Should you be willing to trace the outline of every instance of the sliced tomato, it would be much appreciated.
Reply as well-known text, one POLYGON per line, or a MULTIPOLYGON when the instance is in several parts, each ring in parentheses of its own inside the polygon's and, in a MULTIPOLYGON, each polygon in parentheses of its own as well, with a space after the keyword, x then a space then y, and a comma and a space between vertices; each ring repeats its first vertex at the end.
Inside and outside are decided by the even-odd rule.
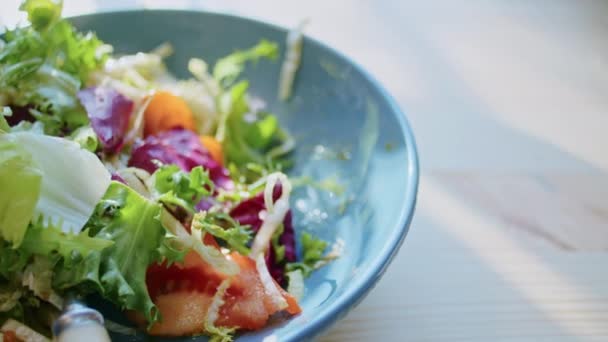
POLYGON ((201 333, 209 307, 212 301, 213 296, 205 293, 195 292, 180 291, 159 295, 154 301, 162 316, 162 321, 153 325, 148 333, 152 335, 171 336, 183 336, 201 333))
POLYGON ((157 297, 164 294, 179 292, 198 292, 208 294, 213 296, 218 286, 224 278, 222 274, 216 271, 199 257, 195 252, 191 252, 186 255, 183 263, 178 264, 174 264, 168 267, 164 264, 158 264, 152 265, 147 269, 146 281, 149 293, 153 301, 157 297))
MULTIPOLYGON (((195 291, 213 295, 221 282, 225 278, 222 274, 218 272, 205 262, 200 257, 196 252, 190 251, 184 258, 183 262, 179 263, 175 263, 168 267, 165 263, 159 264, 154 264, 148 267, 146 278, 146 282, 149 293, 153 301, 158 296, 165 294, 176 292, 188 292, 195 291)), ((212 235, 205 233, 203 242, 207 245, 219 249, 219 245, 212 235)))
MULTIPOLYGON (((176 336, 184 336, 202 332, 209 307, 220 283, 227 277, 223 274, 217 271, 204 261, 194 252, 189 252, 183 262, 169 266, 159 264, 150 266, 147 273, 147 284, 149 292, 162 317, 162 321, 153 325, 149 333, 153 335, 176 336)), ((256 330, 264 327, 271 315, 281 310, 266 293, 254 261, 248 257, 235 252, 230 254, 230 258, 240 266, 240 272, 231 278, 231 284, 224 296, 224 303, 220 308, 218 317, 215 324, 219 326, 236 327, 247 330, 256 330)), ((281 292, 288 304, 287 312, 294 314, 300 313, 301 309, 293 297, 281 289, 281 292)), ((217 246, 215 239, 205 237, 205 244, 217 246)))
POLYGON ((264 288, 256 268, 255 262, 249 258, 233 252, 230 256, 240 266, 240 272, 233 280, 224 297, 225 303, 221 308, 219 314, 216 324, 220 326, 238 326, 243 329, 252 330, 256 330, 265 326, 269 316, 279 310, 272 302, 265 293, 264 288))

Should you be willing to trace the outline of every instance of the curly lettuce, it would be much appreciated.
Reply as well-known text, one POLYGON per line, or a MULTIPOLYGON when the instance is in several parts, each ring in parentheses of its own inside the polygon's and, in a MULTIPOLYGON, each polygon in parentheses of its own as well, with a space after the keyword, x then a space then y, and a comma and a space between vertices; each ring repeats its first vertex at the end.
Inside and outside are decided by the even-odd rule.
POLYGON ((195 167, 189 172, 181 170, 178 166, 172 164, 162 166, 153 173, 151 181, 154 185, 155 194, 158 201, 170 205, 177 205, 187 210, 192 213, 196 212, 195 207, 204 197, 208 197, 213 193, 214 185, 209 177, 209 173, 200 166, 195 167))
POLYGON ((249 254, 250 250, 248 246, 252 237, 252 230, 247 226, 243 226, 227 214, 216 212, 211 213, 207 212, 200 212, 195 218, 192 223, 193 227, 194 227, 212 235, 228 246, 231 250, 235 250, 244 255, 249 254))
POLYGON ((19 8, 27 13, 31 26, 16 28, 5 32, 3 37, 4 43, 0 49, 0 95, 6 99, 11 106, 26 107, 34 118, 44 123, 45 132, 54 135, 62 135, 88 123, 87 115, 76 98, 76 93, 87 80, 91 72, 100 68, 108 55, 102 51, 103 43, 91 33, 84 34, 76 31, 72 24, 60 18, 62 2, 50 0, 27 0, 19 8))
POLYGON ((219 97, 221 117, 215 138, 222 143, 227 159, 244 175, 247 181, 252 181, 257 176, 248 171, 248 166, 252 164, 262 165, 268 170, 278 170, 290 165, 287 155, 294 149, 295 142, 289 133, 279 126, 278 120, 273 114, 265 112, 251 113, 251 108, 248 101, 247 92, 249 85, 248 81, 240 81, 219 97))
POLYGON ((249 61, 255 62, 262 58, 266 58, 274 60, 278 57, 278 44, 262 39, 258 44, 246 50, 240 51, 236 51, 229 55, 218 60, 214 66, 213 71, 213 76, 220 85, 227 87, 234 83, 234 82, 244 69, 245 63, 249 61))
MULTIPOLYGON (((159 204, 146 199, 124 184, 117 182, 112 182, 103 199, 98 205, 95 212, 88 225, 91 235, 97 238, 112 241, 112 245, 90 260, 90 265, 98 274, 98 279, 94 279, 98 286, 100 291, 103 296, 123 309, 140 311, 150 323, 160 319, 158 311, 151 299, 145 283, 147 267, 153 263, 163 261, 168 256, 162 252, 170 249, 164 247, 166 232, 160 221, 161 208, 159 204)), ((75 268, 75 276, 80 277, 87 274, 82 268, 75 268)), ((70 283, 65 274, 60 278, 64 284, 70 283)))
POLYGON ((247 93, 249 86, 247 81, 237 81, 247 61, 255 62, 262 58, 274 60, 278 54, 278 47, 276 43, 265 40, 261 40, 258 44, 244 51, 237 51, 218 60, 213 69, 213 78, 221 88, 216 100, 219 113, 219 120, 215 136, 222 144, 227 157, 235 169, 246 176, 246 180, 251 181, 254 176, 247 172, 247 165, 254 164, 263 165, 270 170, 280 170, 282 166, 287 166, 288 162, 285 157, 294 147, 293 139, 278 123, 277 117, 270 113, 256 110, 250 104, 250 99, 247 93))
POLYGON ((43 220, 39 219, 29 224, 21 244, 16 248, 6 241, 0 239, 0 304, 0 323, 10 318, 21 321, 37 331, 50 335, 49 327, 44 324, 52 321, 52 317, 57 315, 63 304, 62 295, 54 285, 57 270, 79 264, 83 259, 99 253, 104 249, 112 245, 112 241, 91 237, 85 232, 77 234, 67 233, 43 220))

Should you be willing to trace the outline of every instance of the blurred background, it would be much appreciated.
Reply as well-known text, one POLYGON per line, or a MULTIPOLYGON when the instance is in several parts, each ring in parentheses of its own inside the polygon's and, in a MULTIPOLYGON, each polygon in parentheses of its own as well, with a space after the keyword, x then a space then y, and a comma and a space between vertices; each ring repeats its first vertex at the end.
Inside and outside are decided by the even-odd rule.
MULTIPOLYGON (((64 0, 64 15, 139 8, 168 8, 209 10, 248 16, 291 28, 304 19, 310 20, 305 33, 347 54, 379 79, 400 104, 414 128, 422 163, 422 177, 417 213, 408 238, 384 278, 361 305, 323 337, 324 341, 411 340, 473 341, 504 340, 563 341, 608 340, 608 165, 608 1, 512 0, 398 1, 335 0, 331 1, 159 0, 64 0)), ((0 23, 11 27, 25 18, 17 12, 19 0, 1 0, 0 23)))

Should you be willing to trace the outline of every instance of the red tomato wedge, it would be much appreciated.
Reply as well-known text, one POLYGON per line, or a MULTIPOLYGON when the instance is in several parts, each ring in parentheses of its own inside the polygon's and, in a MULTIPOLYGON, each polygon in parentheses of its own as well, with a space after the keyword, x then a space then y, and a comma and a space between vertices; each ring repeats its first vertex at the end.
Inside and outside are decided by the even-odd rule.
MULTIPOLYGON (((147 282, 148 290, 162 317, 162 321, 154 324, 148 333, 153 335, 174 336, 183 336, 201 333, 207 316, 208 310, 218 286, 227 277, 221 273, 216 271, 194 252, 189 252, 183 262, 166 267, 166 265, 151 265, 147 272, 147 282)), ((231 278, 231 284, 224 296, 224 303, 220 308, 218 317, 215 323, 217 326, 236 327, 246 330, 256 330, 264 327, 272 314, 279 312, 281 308, 277 307, 266 293, 255 264, 254 260, 233 251, 229 257, 240 266, 240 272, 231 278)), ((289 305, 285 310, 291 314, 298 314, 301 310, 296 300, 286 292, 281 289, 281 293, 289 305)), ((210 235, 206 235, 205 243, 217 247, 217 243, 210 235)))
POLYGON ((195 335, 201 332, 206 316, 209 307, 212 301, 212 296, 198 292, 191 292, 182 291, 160 295, 154 301, 162 316, 162 321, 153 325, 148 333, 152 335, 163 336, 176 336, 195 335))
POLYGON ((269 305, 270 301, 265 294, 263 286, 256 269, 255 262, 247 257, 232 252, 231 256, 240 268, 240 273, 233 280, 224 297, 225 303, 220 309, 218 318, 216 322, 217 326, 238 326, 243 329, 254 330, 264 327, 270 315, 279 310, 271 305, 269 305))

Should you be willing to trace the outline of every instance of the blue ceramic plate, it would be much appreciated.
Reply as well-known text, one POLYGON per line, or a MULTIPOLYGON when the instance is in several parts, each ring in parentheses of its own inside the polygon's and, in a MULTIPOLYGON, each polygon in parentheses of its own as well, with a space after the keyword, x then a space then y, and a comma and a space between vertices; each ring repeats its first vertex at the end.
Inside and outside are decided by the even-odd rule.
MULTIPOLYGON (((316 41, 305 38, 302 62, 294 87, 294 97, 285 104, 276 99, 280 61, 261 61, 247 70, 244 77, 250 80, 251 93, 265 100, 269 110, 275 113, 297 139, 296 162, 290 174, 294 176, 302 175, 339 184, 345 191, 333 193, 311 187, 301 187, 292 198, 297 232, 311 231, 328 241, 343 243, 341 257, 314 273, 306 282, 306 292, 301 302, 303 313, 287 322, 272 325, 261 331, 241 335, 238 341, 258 341, 268 337, 281 341, 294 341, 313 338, 347 314, 378 281, 405 238, 415 207, 418 179, 418 163, 413 135, 404 115, 390 96, 370 75, 340 53, 316 41)), ((251 46, 263 38, 279 42, 284 53, 285 29, 248 19, 223 14, 183 11, 137 11, 94 14, 71 18, 79 29, 95 31, 101 39, 113 45, 117 54, 151 50, 165 41, 172 44, 176 53, 167 60, 170 69, 180 77, 189 77, 186 66, 190 57, 200 57, 210 62, 235 50, 251 46)), ((122 320, 118 315, 101 302, 96 305, 112 320, 122 320)), ((113 340, 150 340, 145 336, 122 336, 115 334, 113 340)))

